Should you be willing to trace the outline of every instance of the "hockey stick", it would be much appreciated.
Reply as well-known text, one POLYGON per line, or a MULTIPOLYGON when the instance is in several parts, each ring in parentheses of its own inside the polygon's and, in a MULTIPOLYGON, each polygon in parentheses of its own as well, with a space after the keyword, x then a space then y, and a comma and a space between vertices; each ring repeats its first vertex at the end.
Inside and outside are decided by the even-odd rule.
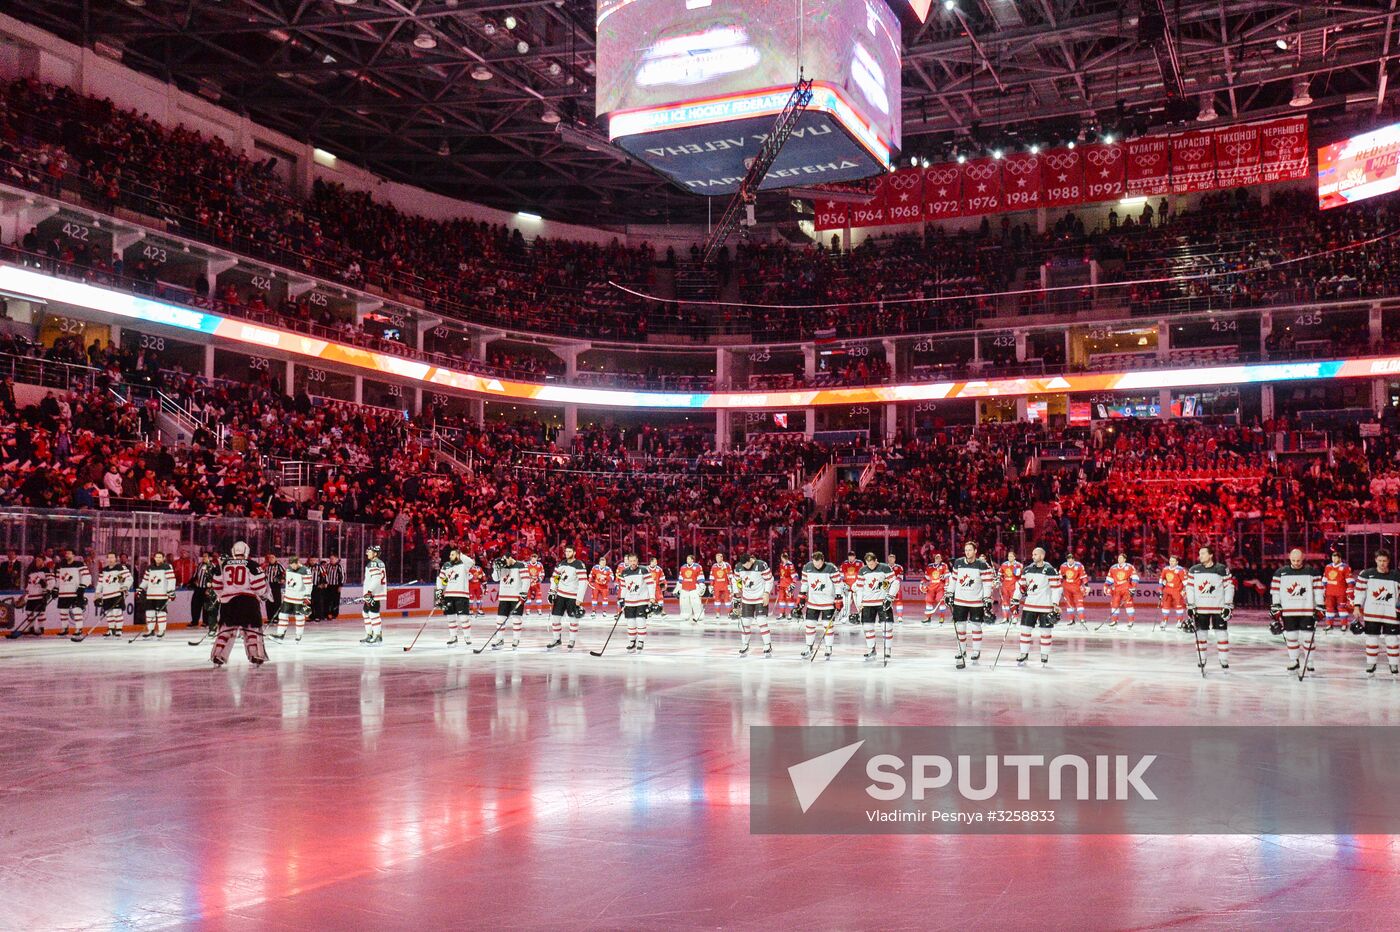
POLYGON ((437 609, 434 607, 416 633, 410 644, 403 648, 404 652, 410 652, 415 645, 417 641, 436 613, 437 609))
POLYGON ((1309 667, 1317 632, 1317 625, 1315 621, 1309 642, 1304 654, 1302 665, 1300 669, 1298 680, 1302 682, 1309 667))
POLYGON ((210 636, 211 630, 207 629, 201 638, 186 642, 190 646, 198 646, 204 642, 210 636))
POLYGON ((1206 662, 1204 650, 1201 645, 1201 640, 1196 637, 1196 622, 1194 618, 1191 618, 1191 628, 1189 633, 1192 638, 1198 659, 1198 668, 1204 680, 1206 677, 1206 662))
POLYGON ((882 667, 887 667, 889 659, 891 635, 892 617, 891 615, 882 611, 882 618, 883 652, 882 667))
MULTIPOLYGON (((502 617, 495 630, 486 640, 481 648, 473 650, 473 655, 479 655, 485 651, 492 643, 515 613, 514 608, 511 613, 502 617)), ((523 603, 517 603, 517 607, 523 606, 523 603)), ((523 607, 521 611, 523 616, 523 607)))
POLYGON ((1003 637, 1001 640, 996 657, 995 657, 992 669, 995 670, 1004 649, 1006 639, 1012 626, 1009 623, 1003 633, 1003 637))
POLYGON ((835 624, 836 614, 834 609, 832 615, 828 621, 821 637, 815 641, 812 646, 811 652, 807 659, 809 663, 814 661, 819 646, 825 643, 829 640, 833 628, 835 624))
POLYGON ((626 607, 620 608, 615 617, 614 623, 607 637, 603 646, 598 650, 589 652, 590 656, 599 657, 603 656, 618 625, 623 616, 626 607))
MULTIPOLYGON (((339 605, 355 604, 364 602, 366 597, 363 595, 358 596, 343 596, 338 601, 339 605)), ((394 588, 404 588, 418 584, 419 580, 415 579, 394 588)))
MULTIPOLYGON (((6 639, 19 639, 26 631, 34 628, 36 622, 41 615, 43 610, 38 613, 25 612, 25 616, 16 627, 6 634, 6 639)), ((12 611, 17 611, 18 608, 12 599, 10 603, 12 611)), ((46 600, 44 604, 45 608, 48 604, 46 600)))

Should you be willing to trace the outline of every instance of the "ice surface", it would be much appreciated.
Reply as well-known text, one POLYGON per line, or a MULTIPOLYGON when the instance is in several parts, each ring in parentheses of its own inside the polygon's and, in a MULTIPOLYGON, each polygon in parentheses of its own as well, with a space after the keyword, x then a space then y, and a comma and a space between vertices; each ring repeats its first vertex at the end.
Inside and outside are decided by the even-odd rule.
MULTIPOLYGON (((1301 684, 1286 672, 1282 644, 1257 624, 1232 631, 1232 671, 1199 676, 1190 639, 1180 632, 1058 630, 1051 667, 1017 669, 1014 630, 996 670, 991 667, 1004 627, 991 626, 979 666, 954 670, 951 626, 900 625, 888 669, 860 662, 861 643, 844 628, 833 661, 802 662, 800 626, 775 622, 776 657, 739 659, 733 623, 653 622, 644 656, 626 655, 621 632, 601 660, 585 653, 602 644, 608 624, 586 620, 576 652, 547 654, 545 622, 531 616, 522 649, 482 654, 446 647, 440 621, 405 655, 418 621, 390 622, 382 647, 360 646, 358 624, 309 625, 303 644, 270 642, 271 663, 255 672, 237 647, 229 669, 214 670, 178 627, 162 642, 0 640, 4 763, 0 826, 0 929, 211 927, 260 929, 509 928, 950 928, 967 926, 1099 929, 1173 925, 1195 928, 1374 926, 1400 902, 1396 845, 1391 837, 754 837, 747 832, 747 727, 756 724, 1122 724, 1399 723, 1400 681, 1364 678, 1361 640, 1341 633, 1319 635, 1318 671, 1301 684)), ((474 633, 479 647, 495 620, 478 618, 474 633)))

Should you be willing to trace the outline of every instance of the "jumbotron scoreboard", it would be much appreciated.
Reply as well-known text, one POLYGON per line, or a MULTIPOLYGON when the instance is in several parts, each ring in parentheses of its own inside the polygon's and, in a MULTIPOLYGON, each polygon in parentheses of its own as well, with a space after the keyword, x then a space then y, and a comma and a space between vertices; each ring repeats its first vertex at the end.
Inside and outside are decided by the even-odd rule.
POLYGON ((926 17, 928 2, 891 7, 885 0, 597 0, 597 114, 606 121, 610 140, 684 189, 701 195, 733 194, 801 75, 812 79, 812 99, 761 186, 768 189, 862 179, 887 171, 899 148, 901 127, 901 21, 926 17))

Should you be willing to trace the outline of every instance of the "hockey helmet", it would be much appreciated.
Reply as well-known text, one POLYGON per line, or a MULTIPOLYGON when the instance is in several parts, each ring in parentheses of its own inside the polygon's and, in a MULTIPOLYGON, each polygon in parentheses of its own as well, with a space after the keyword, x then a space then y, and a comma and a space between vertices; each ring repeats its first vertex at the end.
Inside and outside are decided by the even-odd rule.
POLYGON ((250 549, 248 544, 243 541, 237 541, 232 546, 230 550, 231 557, 235 559, 247 559, 250 554, 250 549))
POLYGON ((366 552, 369 559, 378 559, 382 551, 380 545, 373 544, 368 546, 366 552))

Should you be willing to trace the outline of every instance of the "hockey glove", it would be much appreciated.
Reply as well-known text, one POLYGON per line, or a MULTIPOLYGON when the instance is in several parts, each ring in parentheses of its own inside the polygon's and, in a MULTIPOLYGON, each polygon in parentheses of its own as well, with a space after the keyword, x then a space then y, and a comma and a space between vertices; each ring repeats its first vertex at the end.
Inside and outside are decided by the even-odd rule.
POLYGON ((1277 636, 1283 634, 1284 630, 1284 626, 1282 620, 1278 617, 1271 616, 1272 619, 1269 625, 1269 630, 1271 634, 1277 636))
POLYGON ((1060 623, 1061 619, 1061 614, 1057 606, 1056 608, 1052 608, 1049 614, 1051 626, 1056 625, 1060 623))
POLYGON ((446 606, 446 600, 445 591, 441 589, 434 590, 434 599, 433 606, 435 610, 442 611, 446 606))
POLYGON ((1228 623, 1232 615, 1233 611, 1232 607, 1227 606, 1222 608, 1220 615, 1221 614, 1222 621, 1228 623))
POLYGON ((1348 630, 1354 635, 1360 635, 1364 633, 1364 623, 1359 620, 1353 620, 1349 625, 1348 630))
POLYGON ((794 615, 801 615, 805 610, 807 598, 805 595, 799 595, 797 598, 794 609, 794 615))
POLYGON ((944 599, 945 605, 950 609, 954 606, 955 602, 955 596, 952 594, 947 594, 944 599))
POLYGON ((576 619, 580 619, 584 617, 585 611, 581 605, 576 604, 568 610, 569 617, 576 619))
POLYGON ((1274 620, 1280 620, 1282 615, 1282 610, 1280 605, 1275 604, 1270 606, 1268 613, 1270 618, 1274 620))
POLYGON ((889 616, 892 612, 893 606, 893 599, 887 598, 882 602, 881 609, 882 613, 889 616))
POLYGON ((380 611, 380 604, 376 597, 370 596, 366 596, 363 603, 365 613, 372 614, 378 614, 380 611))
POLYGON ((557 594, 553 591, 549 591, 547 598, 548 603, 551 607, 554 605, 557 598, 557 594))
POLYGON ((731 619, 738 619, 742 617, 742 603, 738 601, 731 602, 730 615, 731 619))
POLYGON ((1190 612, 1187 617, 1180 622, 1179 627, 1183 632, 1192 633, 1196 632, 1196 625, 1194 612, 1190 612))
POLYGON ((984 614, 990 617, 992 615, 993 603, 992 598, 984 598, 983 603, 984 614))

